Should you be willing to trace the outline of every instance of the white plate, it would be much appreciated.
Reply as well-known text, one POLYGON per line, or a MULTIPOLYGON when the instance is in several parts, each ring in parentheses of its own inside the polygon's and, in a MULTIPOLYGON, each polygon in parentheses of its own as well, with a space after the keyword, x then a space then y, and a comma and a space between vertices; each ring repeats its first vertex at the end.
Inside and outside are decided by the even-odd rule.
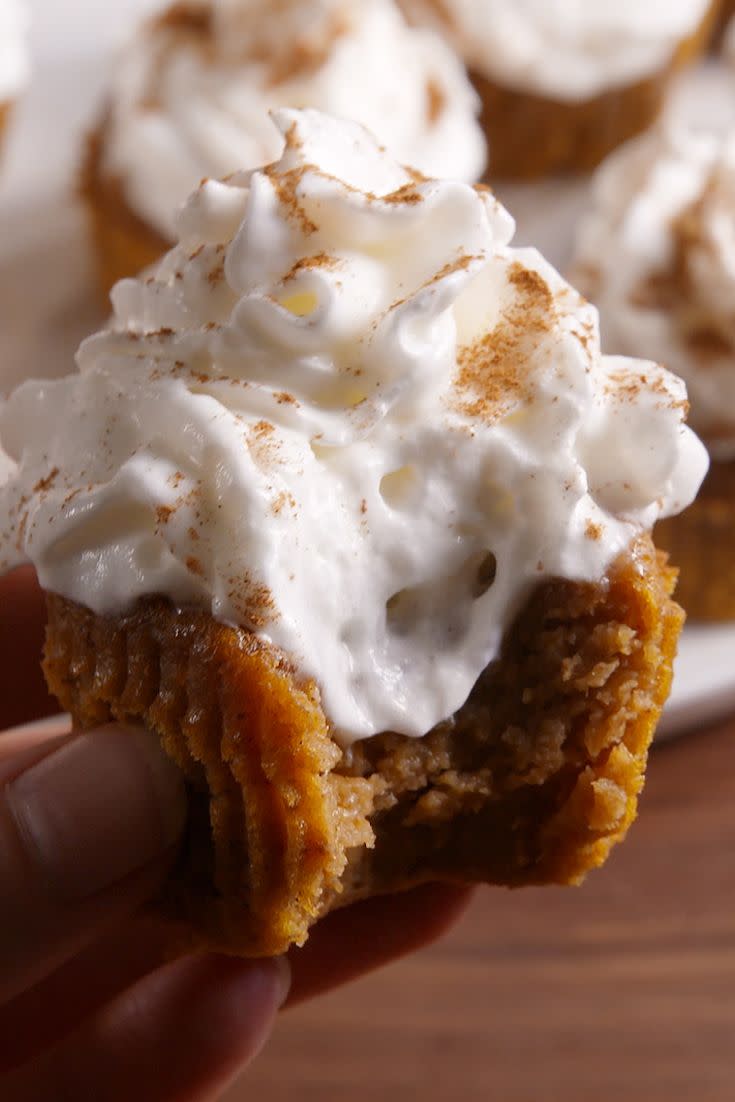
POLYGON ((683 634, 676 666, 673 690, 659 729, 659 737, 672 737, 696 726, 700 727, 735 712, 735 623, 718 626, 687 625, 683 634))
MULTIPOLYGON (((81 338, 101 323, 103 312, 95 299, 92 269, 83 215, 73 193, 83 135, 97 115, 112 48, 133 28, 138 17, 164 4, 155 0, 128 0, 123 4, 103 4, 95 0, 31 0, 34 17, 32 41, 35 76, 16 113, 0 179, 0 393, 30 374, 52 376, 66 373, 72 368, 74 352, 81 338)), ((674 690, 661 733, 672 735, 735 710, 735 624, 719 628, 686 627, 678 662, 674 690)), ((577 180, 501 189, 500 196, 518 218, 518 243, 536 245, 563 270, 570 257, 573 228, 588 197, 588 181, 577 180)), ((709 124, 735 121, 735 80, 712 64, 683 82, 676 110, 709 124)))

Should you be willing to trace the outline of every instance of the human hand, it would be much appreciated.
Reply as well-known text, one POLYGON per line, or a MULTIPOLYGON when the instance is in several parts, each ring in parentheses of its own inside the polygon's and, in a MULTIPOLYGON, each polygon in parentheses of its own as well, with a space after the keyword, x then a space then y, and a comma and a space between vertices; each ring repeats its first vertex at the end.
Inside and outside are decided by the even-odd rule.
MULTIPOLYGON (((160 888, 174 855, 186 812, 182 779, 145 732, 113 728, 71 737, 59 725, 54 732, 38 727, 0 734, 0 1095, 5 1102, 35 1102, 47 1098, 88 1098, 109 1102, 135 1097, 137 1102, 203 1102, 216 1098, 231 1078, 255 1056, 269 1034, 293 974, 290 1003, 319 993, 435 939, 459 915, 469 896, 464 890, 433 886, 352 907, 328 917, 314 929, 305 948, 290 953, 290 962, 246 961, 205 954, 165 962, 166 929, 140 913, 140 906, 160 888)), ((0 724, 38 717, 49 705, 37 671, 44 608, 31 572, 19 572, 0 583, 0 724)))

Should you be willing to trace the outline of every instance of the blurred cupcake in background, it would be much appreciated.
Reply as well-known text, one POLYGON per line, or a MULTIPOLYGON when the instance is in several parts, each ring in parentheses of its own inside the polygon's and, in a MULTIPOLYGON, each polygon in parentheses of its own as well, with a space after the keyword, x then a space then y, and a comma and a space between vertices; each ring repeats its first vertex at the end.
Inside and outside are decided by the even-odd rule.
MULTIPOLYGON (((719 31, 725 36, 726 42, 729 39, 730 48, 735 47, 735 24, 733 21, 735 18, 735 0, 722 0, 719 31)), ((718 42, 720 36, 718 34, 718 42)))
POLYGON ((612 352, 657 359, 686 380, 691 406, 690 421, 708 446, 713 464, 696 503, 680 517, 662 522, 656 529, 657 543, 668 550, 682 573, 677 597, 694 618, 713 620, 735 619, 735 131, 723 137, 661 126, 614 155, 600 170, 594 189, 594 211, 582 222, 573 280, 600 308, 604 340, 612 352))
POLYGON ((414 24, 432 26, 443 33, 463 57, 483 102, 483 122, 490 145, 491 176, 531 180, 551 173, 589 171, 620 144, 649 127, 659 113, 672 77, 706 47, 721 7, 717 0, 504 0, 400 0, 405 11, 414 24))
POLYGON ((22 0, 0 0, 0 142, 2 142, 8 123, 12 106, 27 81, 29 68, 26 36, 28 20, 28 12, 22 0))
POLYGON ((125 50, 113 75, 105 113, 90 143, 82 184, 91 212, 103 289, 153 263, 175 240, 175 211, 204 176, 221 177, 238 169, 277 160, 284 144, 267 111, 278 106, 313 107, 359 121, 376 133, 394 156, 427 175, 477 181, 485 170, 486 143, 478 120, 480 105, 459 59, 435 32, 410 27, 392 0, 188 0, 147 24, 125 50))
POLYGON ((733 65, 735 65, 735 0, 727 0, 726 9, 728 18, 723 23, 723 52, 727 60, 733 65))

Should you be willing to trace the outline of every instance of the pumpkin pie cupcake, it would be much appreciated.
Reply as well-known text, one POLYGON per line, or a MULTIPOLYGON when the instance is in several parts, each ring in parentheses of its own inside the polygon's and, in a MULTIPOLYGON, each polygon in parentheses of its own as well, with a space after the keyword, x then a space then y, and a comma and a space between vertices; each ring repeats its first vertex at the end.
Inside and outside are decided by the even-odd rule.
POLYGON ((719 10, 719 0, 619 0, 611 4, 597 0, 401 0, 404 10, 416 24, 430 26, 442 32, 463 57, 483 103, 483 122, 490 145, 491 178, 533 179, 554 173, 589 171, 617 146, 648 127, 658 114, 673 76, 707 47, 719 10))
POLYGON ((691 405, 690 420, 708 447, 713 462, 698 499, 683 515, 660 522, 655 535, 683 572, 678 595, 691 617, 708 620, 735 619, 735 309, 735 133, 719 137, 664 125, 614 155, 601 170, 595 185, 594 208, 581 227, 577 258, 572 277, 600 308, 603 337, 613 352, 644 356, 655 354, 686 381, 691 405))
POLYGON ((28 75, 28 62, 26 36, 27 24, 27 14, 23 0, 0 0, 0 145, 7 128, 13 104, 25 85, 28 75))
POLYGON ((112 78, 104 114, 89 143, 82 187, 90 209, 104 293, 118 279, 146 268, 175 242, 175 212, 203 177, 221 177, 237 169, 256 167, 278 156, 283 144, 267 113, 272 106, 314 107, 361 122, 375 131, 398 159, 429 175, 451 175, 471 182, 481 178, 486 162, 486 145, 479 121, 480 104, 459 60, 435 32, 409 27, 393 0, 236 0, 185 0, 144 26, 119 59, 112 78))
POLYGON ((179 243, 147 277, 117 284, 111 326, 81 346, 78 375, 19 387, 0 415, 0 435, 16 467, 0 491, 0 568, 31 559, 49 598, 45 669, 49 685, 80 728, 116 719, 148 726, 187 776, 191 813, 187 842, 159 907, 191 942, 249 955, 275 954, 303 941, 320 915, 354 900, 436 879, 512 885, 577 882, 604 859, 634 819, 649 744, 667 694, 682 613, 671 597, 676 575, 650 540, 653 522, 691 502, 705 473, 707 453, 684 422, 685 386, 658 365, 601 354, 596 313, 535 250, 512 247, 513 221, 486 188, 426 178, 401 165, 361 127, 311 111, 275 113, 286 151, 275 165, 201 184, 178 219, 179 243))

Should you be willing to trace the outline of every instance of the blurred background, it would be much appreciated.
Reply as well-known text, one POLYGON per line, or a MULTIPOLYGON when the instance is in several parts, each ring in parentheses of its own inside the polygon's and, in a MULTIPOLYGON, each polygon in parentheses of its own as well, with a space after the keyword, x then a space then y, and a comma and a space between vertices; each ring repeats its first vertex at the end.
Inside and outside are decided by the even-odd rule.
MULTIPOLYGON (((640 819, 627 843, 582 889, 511 892, 482 889, 461 924, 437 946, 320 1000, 284 1014, 274 1042, 227 1100, 371 1102, 420 1094, 427 1102, 497 1100, 504 1102, 730 1102, 734 1095, 735 965, 735 863, 732 857, 735 810, 735 628, 727 625, 686 628, 674 697, 653 759, 640 819)), ((86 218, 75 192, 83 142, 100 111, 113 52, 144 15, 164 6, 155 0, 121 0, 111 5, 89 0, 31 0, 31 79, 16 106, 0 166, 0 394, 25 377, 68 373, 79 340, 104 322, 105 310, 97 294, 86 218)), ((588 179, 497 188, 519 223, 519 241, 538 245, 560 267, 568 263, 574 226, 588 199, 588 179)), ((712 58, 686 77, 677 93, 683 114, 721 124, 735 119, 735 83, 712 58)))

